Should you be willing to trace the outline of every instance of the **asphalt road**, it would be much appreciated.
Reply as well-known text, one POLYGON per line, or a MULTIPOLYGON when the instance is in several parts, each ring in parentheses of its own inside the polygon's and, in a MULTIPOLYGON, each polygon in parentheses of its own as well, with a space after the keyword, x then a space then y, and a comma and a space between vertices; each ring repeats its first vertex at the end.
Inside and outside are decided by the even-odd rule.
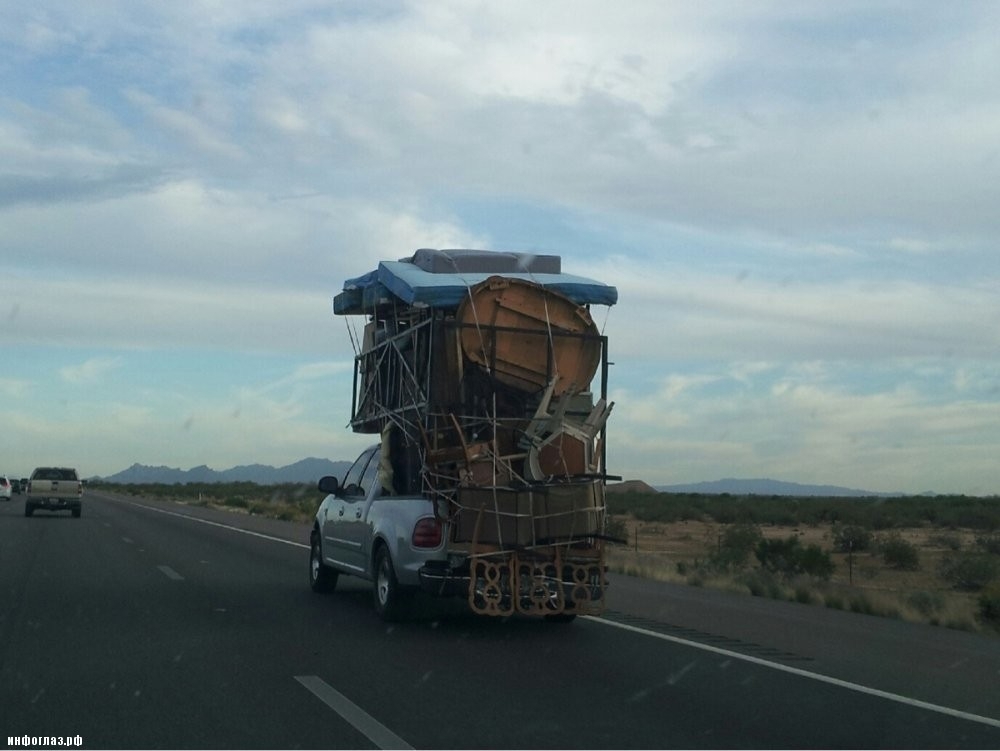
POLYGON ((467 615, 457 602, 424 601, 414 619, 388 627, 374 616, 366 583, 342 577, 336 593, 320 597, 307 589, 307 526, 164 503, 144 502, 89 492, 81 519, 41 512, 25 519, 22 496, 0 506, 0 744, 14 738, 79 737, 87 748, 1000 748, 1000 639, 785 603, 613 576, 607 615, 559 625, 523 618, 499 620, 467 615))

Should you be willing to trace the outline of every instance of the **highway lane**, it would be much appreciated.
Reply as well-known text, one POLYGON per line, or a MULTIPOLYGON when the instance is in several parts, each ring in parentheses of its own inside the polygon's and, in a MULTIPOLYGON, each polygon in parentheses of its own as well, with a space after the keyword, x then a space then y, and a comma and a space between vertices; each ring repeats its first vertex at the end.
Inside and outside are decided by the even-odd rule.
POLYGON ((142 504, 88 493, 82 519, 41 514, 26 520, 18 500, 0 507, 0 735, 80 735, 93 748, 377 748, 615 748, 1000 747, 999 713, 965 718, 906 702, 950 699, 943 708, 977 715, 996 706, 997 640, 917 626, 884 636, 882 620, 793 606, 795 618, 832 617, 833 627, 789 629, 785 604, 728 596, 685 599, 678 589, 633 590, 633 580, 618 579, 609 619, 581 619, 567 628, 528 619, 494 620, 469 616, 454 604, 427 603, 412 621, 387 627, 374 617, 366 584, 346 578, 330 597, 314 596, 306 587, 305 526, 159 503, 142 504), (869 635, 876 653, 857 659, 861 646, 823 643, 822 636, 869 635), (924 654, 880 656, 889 641, 904 651, 942 643, 928 666, 924 654), (906 690, 898 698, 863 692, 889 683, 906 690), (979 659, 965 671, 940 672, 942 659, 960 667, 970 653, 979 659), (844 681, 869 680, 849 687, 809 678, 814 670, 844 681), (974 687, 926 690, 925 677, 974 687), (914 681, 899 678, 899 665, 913 665, 914 681), (992 679, 984 687, 988 700, 975 687, 981 673, 992 679), (208 525, 176 514, 202 517, 208 525), (848 629, 841 621, 867 625, 848 629))

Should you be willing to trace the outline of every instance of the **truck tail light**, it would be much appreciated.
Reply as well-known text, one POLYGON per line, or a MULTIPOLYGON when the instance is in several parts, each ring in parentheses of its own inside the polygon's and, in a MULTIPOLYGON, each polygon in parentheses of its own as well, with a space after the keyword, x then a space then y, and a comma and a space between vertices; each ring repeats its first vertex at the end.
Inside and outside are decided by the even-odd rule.
POLYGON ((414 548, 435 548, 441 545, 442 539, 442 532, 441 523, 437 518, 427 518, 419 519, 414 528, 411 541, 414 548))

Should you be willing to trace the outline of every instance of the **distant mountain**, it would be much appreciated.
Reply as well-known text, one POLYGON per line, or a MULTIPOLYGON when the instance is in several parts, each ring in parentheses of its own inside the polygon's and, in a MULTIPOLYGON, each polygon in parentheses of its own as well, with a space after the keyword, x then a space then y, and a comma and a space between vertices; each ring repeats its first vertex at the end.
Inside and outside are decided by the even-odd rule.
POLYGON ((244 465, 221 471, 214 470, 204 465, 185 470, 163 466, 153 466, 134 464, 129 468, 110 476, 96 479, 106 482, 128 484, 166 484, 252 482, 264 485, 286 483, 314 483, 327 474, 342 477, 352 462, 344 461, 333 461, 317 458, 308 458, 279 468, 260 464, 244 465))
POLYGON ((656 486, 656 490, 663 492, 678 493, 749 495, 771 496, 775 495, 836 497, 853 497, 894 495, 829 485, 812 485, 766 479, 743 479, 727 478, 721 480, 662 486, 656 486))
POLYGON ((659 491, 655 488, 640 480, 627 480, 619 482, 609 482, 606 487, 607 493, 654 493, 659 491))

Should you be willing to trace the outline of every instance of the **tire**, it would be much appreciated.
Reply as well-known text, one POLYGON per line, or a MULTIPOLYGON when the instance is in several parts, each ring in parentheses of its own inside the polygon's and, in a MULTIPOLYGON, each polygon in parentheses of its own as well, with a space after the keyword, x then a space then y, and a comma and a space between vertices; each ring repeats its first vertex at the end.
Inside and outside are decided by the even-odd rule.
POLYGON ((80 508, 76 508, 72 509, 72 516, 75 518, 79 518, 81 517, 82 509, 80 508))
POLYGON ((334 591, 338 578, 338 572, 323 563, 321 545, 318 533, 314 532, 311 536, 310 545, 309 583, 313 592, 320 593, 328 593, 334 591))
POLYGON ((31 505, 26 503, 24 513, 26 517, 31 517, 35 508, 31 505))
POLYGON ((556 613, 543 616, 545 620, 550 623, 558 623, 567 624, 572 622, 576 619, 577 615, 572 613, 567 613, 564 612, 560 613, 556 613))
POLYGON ((376 612, 383 621, 392 622, 401 620, 407 611, 406 594, 401 588, 395 574, 391 556, 385 545, 380 545, 376 553, 373 583, 373 592, 374 604, 376 612))

